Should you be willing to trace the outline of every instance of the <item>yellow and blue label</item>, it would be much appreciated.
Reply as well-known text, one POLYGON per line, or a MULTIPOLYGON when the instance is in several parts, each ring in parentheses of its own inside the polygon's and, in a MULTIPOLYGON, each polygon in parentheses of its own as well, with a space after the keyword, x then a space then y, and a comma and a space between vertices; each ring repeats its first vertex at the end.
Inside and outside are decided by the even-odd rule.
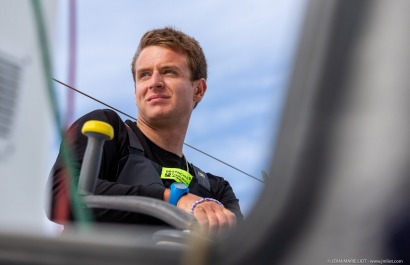
POLYGON ((161 179, 166 179, 175 180, 175 182, 181 182, 189 186, 190 182, 192 181, 193 177, 190 173, 182 169, 178 168, 169 168, 163 167, 161 173, 161 179))

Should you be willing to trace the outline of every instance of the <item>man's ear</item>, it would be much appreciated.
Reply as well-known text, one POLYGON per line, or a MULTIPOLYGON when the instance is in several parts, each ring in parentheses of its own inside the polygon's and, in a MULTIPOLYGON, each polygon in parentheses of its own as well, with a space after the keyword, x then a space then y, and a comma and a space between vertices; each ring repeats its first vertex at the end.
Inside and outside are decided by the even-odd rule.
POLYGON ((200 79, 193 82, 196 83, 193 99, 195 103, 195 106, 201 101, 204 96, 207 89, 207 84, 205 79, 203 78, 200 79))

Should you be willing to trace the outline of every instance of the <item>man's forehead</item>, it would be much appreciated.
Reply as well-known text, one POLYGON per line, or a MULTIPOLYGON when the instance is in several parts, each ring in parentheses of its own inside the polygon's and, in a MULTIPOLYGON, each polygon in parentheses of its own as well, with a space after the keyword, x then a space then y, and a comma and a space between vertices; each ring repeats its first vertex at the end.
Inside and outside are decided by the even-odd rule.
POLYGON ((136 62, 136 67, 138 68, 145 67, 149 65, 154 65, 158 64, 163 65, 181 65, 187 66, 187 56, 183 53, 167 47, 157 46, 148 46, 142 50, 136 62))

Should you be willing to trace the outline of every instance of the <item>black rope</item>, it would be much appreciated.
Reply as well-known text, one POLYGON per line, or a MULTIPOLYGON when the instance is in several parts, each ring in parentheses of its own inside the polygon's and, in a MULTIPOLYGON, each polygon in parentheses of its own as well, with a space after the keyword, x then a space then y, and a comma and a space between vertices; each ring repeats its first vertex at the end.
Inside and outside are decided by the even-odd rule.
MULTIPOLYGON (((83 95, 97 102, 114 110, 126 116, 135 121, 136 121, 136 118, 118 109, 87 94, 73 87, 58 80, 54 78, 51 79, 54 80, 54 81, 83 95)), ((241 173, 258 181, 262 183, 264 183, 264 181, 250 174, 243 171, 238 168, 227 163, 203 151, 193 146, 186 143, 183 144, 187 146, 209 157, 241 173)))
POLYGON ((231 165, 203 151, 193 146, 186 143, 183 143, 187 146, 209 157, 221 163, 226 165, 226 166, 230 167, 235 170, 248 176, 256 180, 262 182, 260 183, 264 183, 263 181, 257 178, 250 174, 243 171, 238 168, 231 165))
POLYGON ((103 102, 81 91, 73 87, 58 80, 54 78, 51 79, 58 83, 59 83, 77 92, 95 101, 112 109, 134 120, 136 120, 135 118, 125 113, 118 109, 103 102))

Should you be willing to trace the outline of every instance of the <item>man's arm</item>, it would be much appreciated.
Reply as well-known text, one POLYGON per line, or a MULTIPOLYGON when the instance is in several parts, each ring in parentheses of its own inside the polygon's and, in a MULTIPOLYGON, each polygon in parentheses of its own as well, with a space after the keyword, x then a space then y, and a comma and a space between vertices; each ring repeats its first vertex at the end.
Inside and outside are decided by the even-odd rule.
MULTIPOLYGON (((72 153, 71 168, 75 169, 74 175, 77 180, 79 175, 83 157, 88 139, 81 132, 82 125, 89 120, 97 120, 104 121, 112 125, 114 129, 114 139, 104 143, 103 152, 99 177, 97 180, 95 195, 125 195, 144 196, 161 199, 165 188, 163 187, 150 187, 139 185, 126 185, 115 183, 115 180, 118 168, 118 161, 123 157, 128 145, 125 139, 127 139, 125 126, 119 117, 113 111, 105 110, 97 110, 85 115, 75 122, 69 129, 66 134, 69 140, 72 153)), ((67 172, 66 168, 62 155, 61 149, 50 175, 51 181, 51 206, 49 218, 54 221, 59 222, 64 222, 68 220, 74 220, 73 211, 73 205, 69 203, 64 205, 64 201, 68 203, 69 194, 67 172), (63 215, 58 214, 65 211, 63 215)), ((143 215, 121 211, 102 209, 93 209, 93 216, 96 221, 107 222, 120 222, 127 223, 148 222, 143 215)), ((75 190, 78 183, 74 182, 75 190)))
MULTIPOLYGON (((209 174, 208 174, 214 199, 218 200, 223 205, 221 205, 214 201, 204 201, 202 197, 189 193, 181 197, 176 206, 190 213, 193 209, 193 213, 201 227, 201 232, 211 236, 220 234, 227 230, 236 226, 237 221, 243 221, 243 216, 240 210, 239 201, 236 197, 229 183, 222 178, 209 174)), ((163 201, 169 202, 170 190, 166 189, 163 196, 163 201)))

